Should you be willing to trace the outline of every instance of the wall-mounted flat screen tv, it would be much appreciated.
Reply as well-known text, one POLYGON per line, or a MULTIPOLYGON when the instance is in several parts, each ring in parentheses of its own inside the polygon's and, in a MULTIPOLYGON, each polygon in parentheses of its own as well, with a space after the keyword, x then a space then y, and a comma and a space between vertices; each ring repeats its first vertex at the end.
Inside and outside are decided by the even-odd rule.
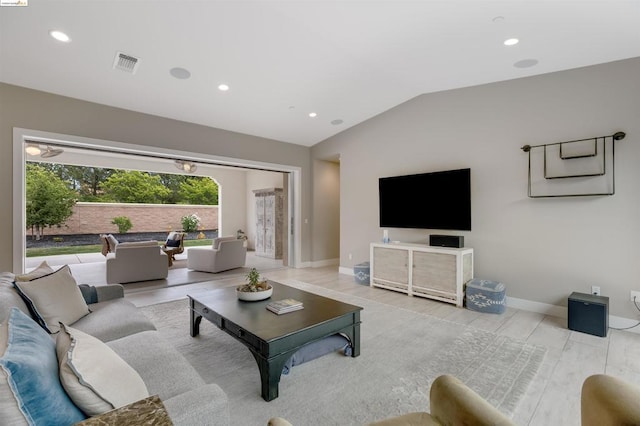
POLYGON ((379 203, 380 227, 387 228, 411 228, 445 230, 471 230, 471 193, 470 168, 400 176, 384 177, 379 179, 379 203))

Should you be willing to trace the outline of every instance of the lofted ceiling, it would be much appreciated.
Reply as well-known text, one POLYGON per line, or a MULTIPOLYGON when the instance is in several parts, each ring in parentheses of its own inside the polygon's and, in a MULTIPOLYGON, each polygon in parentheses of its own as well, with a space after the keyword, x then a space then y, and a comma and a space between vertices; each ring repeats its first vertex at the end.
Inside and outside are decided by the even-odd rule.
MULTIPOLYGON (((306 146, 310 146, 421 94, 529 76, 640 56, 640 0, 518 0, 494 1, 472 0, 412 1, 322 0, 256 1, 125 0, 22 0, 24 7, 0 7, 0 81, 11 84, 126 109, 306 146), (139 58, 135 74, 112 68, 117 52, 139 58), (66 44, 50 37, 49 30, 64 31, 72 40, 66 44), (176 67, 189 71, 190 78, 175 78, 170 71, 176 67), (504 40, 516 37, 520 43, 505 47, 504 40), (224 83, 230 88, 223 92, 217 87, 224 83)), ((18 0, 0 0, 3 5, 18 0)))

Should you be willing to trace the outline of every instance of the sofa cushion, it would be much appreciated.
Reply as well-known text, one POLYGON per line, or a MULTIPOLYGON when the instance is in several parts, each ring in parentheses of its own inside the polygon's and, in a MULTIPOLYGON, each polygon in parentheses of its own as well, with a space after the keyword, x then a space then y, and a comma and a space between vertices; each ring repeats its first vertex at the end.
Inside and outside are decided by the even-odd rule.
POLYGON ((14 285, 32 311, 34 318, 44 329, 51 333, 57 333, 59 329, 59 323, 73 323, 89 313, 89 309, 75 280, 71 274, 70 267, 66 265, 53 273, 27 282, 15 282, 14 285))
MULTIPOLYGON (((0 360, 0 366, 4 371, 11 394, 15 397, 17 405, 29 424, 71 425, 82 420, 86 417, 73 403, 61 385, 58 375, 58 365, 54 341, 34 320, 17 308, 13 308, 6 322, 7 332, 7 346, 0 360)), ((2 424, 14 424, 7 420, 14 417, 15 413, 6 413, 2 411, 0 417, 2 424)))
POLYGON ((107 345, 111 348, 125 361, 139 373, 146 385, 148 390, 151 395, 157 394, 163 401, 174 396, 181 394, 204 384, 203 380, 194 368, 172 344, 161 337, 157 331, 146 331, 108 342, 107 345))
POLYGON ((132 334, 150 330, 155 330, 153 323, 132 303, 124 299, 121 298, 88 305, 92 313, 85 316, 71 325, 75 328, 93 336, 104 342, 118 339, 132 334))
MULTIPOLYGON (((11 308, 16 307, 25 313, 30 315, 29 309, 14 287, 13 282, 14 277, 11 273, 10 281, 7 279, 0 279, 0 321, 2 321, 9 316, 11 308)), ((5 277, 10 274, 5 273, 5 277)))
POLYGON ((74 403, 88 416, 94 416, 145 398, 149 396, 146 386, 137 372, 104 343, 94 337, 68 326, 62 325, 56 340, 56 348, 60 369, 60 380, 67 393, 74 403))
POLYGON ((47 275, 55 271, 50 267, 46 261, 42 261, 40 265, 28 273, 17 275, 15 277, 15 281, 21 282, 30 281, 37 278, 47 275))

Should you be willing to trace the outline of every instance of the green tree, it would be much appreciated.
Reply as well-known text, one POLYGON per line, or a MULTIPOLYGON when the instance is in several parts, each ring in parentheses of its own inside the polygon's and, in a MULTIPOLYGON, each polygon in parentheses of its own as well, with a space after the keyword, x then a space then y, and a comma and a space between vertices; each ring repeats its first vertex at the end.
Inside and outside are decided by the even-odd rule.
POLYGON ((110 175, 114 173, 114 169, 94 167, 90 167, 70 165, 54 163, 39 163, 42 167, 53 172, 64 181, 70 183, 71 187, 78 192, 78 201, 101 201, 101 195, 100 186, 110 175))
POLYGON ((40 240, 45 226, 61 226, 72 214, 72 210, 76 200, 76 194, 66 183, 52 172, 36 164, 26 164, 26 222, 27 227, 31 228, 33 235, 35 229, 35 239, 40 240))
POLYGON ((218 186, 212 179, 205 177, 191 177, 180 185, 180 200, 189 204, 212 205, 218 205, 218 186))
POLYGON ((180 195, 181 184, 192 178, 188 176, 184 175, 172 174, 158 174, 164 186, 170 190, 171 194, 167 197, 165 202, 168 204, 179 204, 181 200, 181 193, 180 195))
POLYGON ((117 170, 102 183, 101 188, 103 189, 105 199, 109 201, 127 203, 163 203, 168 196, 170 195, 171 191, 163 185, 159 176, 150 174, 146 172, 117 170))

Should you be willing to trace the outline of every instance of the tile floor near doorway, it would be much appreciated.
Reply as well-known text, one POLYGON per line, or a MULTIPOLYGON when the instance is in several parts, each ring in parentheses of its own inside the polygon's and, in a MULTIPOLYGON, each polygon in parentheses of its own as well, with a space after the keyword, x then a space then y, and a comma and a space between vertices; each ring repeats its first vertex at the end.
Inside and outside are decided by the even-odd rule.
MULTIPOLYGON (((478 313, 444 303, 356 284, 352 276, 340 274, 335 267, 293 269, 285 268, 269 271, 268 279, 295 279, 337 291, 369 299, 520 339, 547 347, 547 354, 541 368, 515 413, 514 420, 518 425, 580 425, 580 394, 582 383, 589 375, 599 373, 611 374, 640 385, 640 334, 623 331, 610 330, 606 339, 568 330, 565 319, 509 308, 501 315, 478 313)), ((187 295, 237 284, 243 277, 231 277, 219 280, 129 293, 124 296, 136 305, 141 306, 182 298, 187 295)))

